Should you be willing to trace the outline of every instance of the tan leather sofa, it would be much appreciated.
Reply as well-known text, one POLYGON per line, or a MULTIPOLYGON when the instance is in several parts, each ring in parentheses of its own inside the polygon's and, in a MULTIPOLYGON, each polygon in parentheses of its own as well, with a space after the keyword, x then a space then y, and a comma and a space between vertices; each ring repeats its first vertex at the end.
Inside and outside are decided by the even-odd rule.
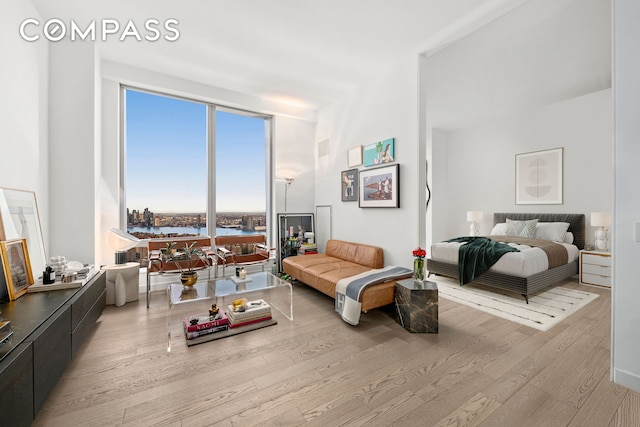
MULTIPOLYGON (((325 254, 303 255, 288 257, 283 260, 283 269, 285 273, 302 282, 334 298, 336 285, 340 279, 356 275, 372 269, 378 269, 384 267, 384 257, 382 248, 374 246, 336 240, 328 240, 325 254)), ((393 303, 396 280, 386 282, 370 286, 366 288, 362 295, 362 311, 368 310, 393 303)))

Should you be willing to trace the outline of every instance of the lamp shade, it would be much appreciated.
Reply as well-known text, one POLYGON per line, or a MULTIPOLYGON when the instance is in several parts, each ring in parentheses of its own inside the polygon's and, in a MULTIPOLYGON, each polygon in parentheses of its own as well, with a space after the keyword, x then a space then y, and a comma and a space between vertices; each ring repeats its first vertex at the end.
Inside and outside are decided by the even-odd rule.
POLYGON ((605 212, 591 212, 591 226, 600 227, 610 227, 612 223, 612 218, 611 213, 605 212))
POLYGON ((110 248, 116 252, 125 251, 137 246, 143 242, 143 241, 134 236, 119 229, 115 228, 111 228, 108 233, 107 242, 110 248))
POLYGON ((467 221, 476 222, 482 221, 483 217, 483 212, 481 211, 468 211, 467 214, 467 221))

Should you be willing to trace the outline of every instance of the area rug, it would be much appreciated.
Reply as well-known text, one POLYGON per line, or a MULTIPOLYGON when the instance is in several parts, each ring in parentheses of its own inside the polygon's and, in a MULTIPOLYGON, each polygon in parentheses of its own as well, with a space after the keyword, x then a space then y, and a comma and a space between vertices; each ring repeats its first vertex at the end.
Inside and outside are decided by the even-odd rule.
POLYGON ((568 288, 560 286, 555 286, 529 296, 529 304, 526 303, 523 297, 517 294, 479 285, 470 285, 460 286, 458 280, 432 274, 427 280, 436 282, 438 286, 438 294, 443 298, 484 311, 493 315, 543 331, 548 330, 598 297, 598 294, 568 288))

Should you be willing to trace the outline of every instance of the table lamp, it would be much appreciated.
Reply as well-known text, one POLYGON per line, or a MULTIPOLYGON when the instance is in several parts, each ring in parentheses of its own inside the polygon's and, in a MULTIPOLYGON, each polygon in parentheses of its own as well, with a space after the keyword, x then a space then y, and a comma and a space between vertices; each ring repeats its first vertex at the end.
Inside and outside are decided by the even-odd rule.
POLYGON ((110 248, 115 251, 115 264, 126 264, 126 259, 127 251, 132 248, 144 243, 144 241, 128 233, 116 228, 110 228, 107 238, 107 242, 110 248))
POLYGON ((470 227, 470 236, 478 236, 479 234, 479 226, 478 222, 482 221, 483 217, 483 212, 481 211, 468 211, 467 214, 467 221, 471 222, 470 227))
POLYGON ((605 212, 591 212, 591 226, 600 227, 595 233, 595 246, 596 250, 601 251, 608 251, 608 229, 611 225, 612 221, 611 213, 605 212))

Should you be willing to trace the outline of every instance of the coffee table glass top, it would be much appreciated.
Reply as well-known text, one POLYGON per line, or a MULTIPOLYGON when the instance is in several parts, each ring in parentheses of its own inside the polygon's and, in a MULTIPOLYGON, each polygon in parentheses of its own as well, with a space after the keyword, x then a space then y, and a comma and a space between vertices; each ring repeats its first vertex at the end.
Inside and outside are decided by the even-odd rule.
MULTIPOLYGON (((247 275, 248 281, 239 283, 234 282, 231 278, 205 279, 199 280, 195 285, 187 287, 180 284, 171 284, 168 289, 169 293, 169 305, 191 303, 198 301, 229 296, 237 296, 245 293, 261 291, 268 291, 273 288, 288 287, 291 293, 291 283, 283 280, 268 272, 259 272, 247 275)), ((293 320, 291 310, 284 310, 289 312, 289 314, 282 312, 289 320, 293 320)))
POLYGON ((274 308, 289 320, 293 320, 293 309, 292 286, 290 282, 282 280, 269 272, 258 272, 247 275, 248 281, 237 283, 229 278, 208 279, 204 278, 198 281, 195 285, 187 287, 179 283, 169 285, 167 289, 169 309, 167 313, 167 325, 169 338, 168 351, 171 351, 171 337, 172 321, 179 323, 186 314, 206 313, 207 309, 214 303, 221 307, 231 304, 232 300, 245 297, 249 299, 262 298, 274 308))

